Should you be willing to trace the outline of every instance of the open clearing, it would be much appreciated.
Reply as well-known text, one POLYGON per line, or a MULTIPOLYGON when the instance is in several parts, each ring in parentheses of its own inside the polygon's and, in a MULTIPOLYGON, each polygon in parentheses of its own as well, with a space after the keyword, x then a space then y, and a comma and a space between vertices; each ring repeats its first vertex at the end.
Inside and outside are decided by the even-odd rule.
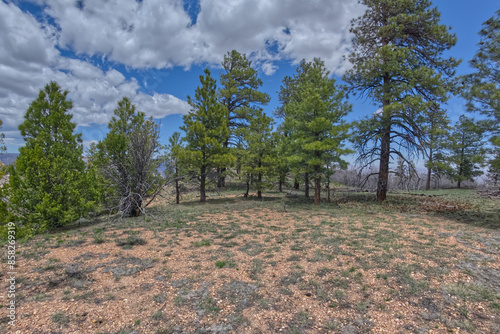
MULTIPOLYGON (((7 325, 6 293, 1 292, 0 333, 345 333, 500 333, 500 202, 495 199, 480 199, 471 191, 429 191, 424 195, 392 194, 382 206, 373 202, 373 193, 335 193, 332 202, 315 207, 300 196, 275 193, 265 194, 264 201, 243 198, 239 190, 212 195, 204 206, 188 198, 182 205, 158 204, 149 210, 151 216, 119 220, 115 217, 101 217, 97 221, 38 236, 26 242, 17 244, 17 321, 15 329, 7 325)), ((0 278, 5 282, 7 277, 4 269, 0 278)))

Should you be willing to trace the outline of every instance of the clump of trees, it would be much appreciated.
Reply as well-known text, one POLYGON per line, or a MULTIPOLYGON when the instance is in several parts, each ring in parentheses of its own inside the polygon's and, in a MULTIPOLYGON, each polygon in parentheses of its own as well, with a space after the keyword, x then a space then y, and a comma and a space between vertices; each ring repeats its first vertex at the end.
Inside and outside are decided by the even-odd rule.
MULTIPOLYGON (((347 86, 339 88, 320 59, 300 62, 295 74, 284 78, 279 93, 280 104, 274 112, 277 122, 265 114, 262 107, 269 103, 269 96, 261 91, 262 81, 246 56, 234 50, 225 54, 218 86, 208 69, 200 77, 200 84, 193 97, 187 98, 192 110, 184 117, 183 134, 175 132, 165 149, 160 142, 159 128, 153 119, 138 111, 126 96, 119 102, 109 123, 107 136, 89 149, 87 156, 83 158, 83 142, 70 113, 72 102, 67 99, 68 92, 52 82, 45 86, 27 110, 24 121, 19 127, 25 142, 14 165, 0 172, 9 174, 9 182, 0 187, 0 210, 4 222, 13 221, 26 235, 72 223, 93 211, 106 210, 128 216, 144 215, 146 207, 159 196, 166 185, 175 182, 176 203, 179 203, 183 180, 197 180, 201 203, 207 200, 207 187, 225 187, 228 175, 237 175, 245 185, 245 198, 254 189, 261 200, 265 191, 276 186, 281 192, 290 179, 297 190, 302 183, 305 197, 309 197, 310 182, 314 185, 314 205, 320 204, 324 187, 328 190, 332 173, 347 166, 343 156, 351 152, 345 143, 349 138, 358 152, 361 169, 339 173, 335 178, 351 185, 368 185, 376 188, 376 199, 382 203, 386 198, 389 185, 405 189, 425 187, 429 189, 443 177, 453 180, 458 188, 482 173, 489 162, 488 174, 495 184, 500 183, 500 117, 499 48, 500 10, 483 24, 478 52, 470 62, 473 72, 454 81, 454 70, 460 61, 442 54, 456 44, 456 37, 440 21, 440 12, 427 0, 361 0, 367 8, 366 13, 352 22, 353 48, 349 58, 353 66, 344 77, 347 86), (469 111, 481 113, 485 119, 478 121, 464 115, 452 126, 444 107, 450 93, 460 92, 466 100, 469 111), (372 100, 379 110, 351 125, 345 119, 352 106, 346 101, 347 93, 359 94, 372 100), (425 178, 419 174, 414 159, 423 156, 427 170, 425 178), (392 170, 389 165, 395 157, 397 162, 392 170), (372 174, 377 176, 376 183, 370 183, 372 174)), ((0 137, 0 152, 4 150, 3 133, 0 137)))
POLYGON ((200 76, 200 80, 201 86, 196 89, 194 98, 188 97, 188 102, 193 109, 184 117, 184 125, 180 128, 187 134, 183 140, 187 144, 184 148, 178 151, 178 156, 181 163, 187 166, 200 181, 200 202, 206 202, 206 186, 207 178, 214 168, 223 169, 231 166, 234 162, 235 158, 224 144, 228 140, 230 133, 226 107, 218 101, 217 97, 216 80, 211 77, 210 71, 206 68, 204 76, 200 76))
MULTIPOLYGON (((344 148, 344 142, 347 138, 349 126, 343 119, 352 107, 344 101, 344 92, 336 87, 335 80, 329 77, 329 73, 320 59, 314 59, 311 63, 303 60, 297 69, 297 73, 292 77, 285 78, 280 94, 284 97, 282 103, 283 130, 286 135, 284 140, 288 141, 286 158, 293 169, 298 173, 303 173, 306 180, 306 188, 308 190, 309 177, 313 179, 315 189, 314 200, 315 205, 320 204, 322 182, 325 178, 327 167, 332 161, 341 165, 346 164, 340 157, 350 151, 344 148)), ((309 195, 306 189, 306 197, 309 195)))

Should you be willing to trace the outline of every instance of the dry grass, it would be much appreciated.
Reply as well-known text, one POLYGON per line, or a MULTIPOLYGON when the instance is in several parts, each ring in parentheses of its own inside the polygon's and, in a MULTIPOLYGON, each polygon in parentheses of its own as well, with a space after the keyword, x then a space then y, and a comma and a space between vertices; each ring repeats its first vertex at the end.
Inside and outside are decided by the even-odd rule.
MULTIPOLYGON (((19 245, 17 313, 19 319, 15 328, 9 327, 3 317, 0 331, 6 333, 141 333, 403 333, 494 333, 500 331, 500 237, 497 211, 498 201, 479 202, 468 192, 465 197, 455 192, 433 193, 429 196, 393 195, 383 206, 372 203, 370 194, 335 194, 334 202, 315 207, 298 197, 271 194, 263 201, 242 198, 238 193, 229 192, 212 197, 206 205, 190 202, 179 205, 157 204, 150 217, 119 220, 108 217, 89 225, 43 235, 19 245), (442 211, 442 205, 455 209, 442 211)), ((1 303, 5 305, 6 297, 3 293, 1 303)))

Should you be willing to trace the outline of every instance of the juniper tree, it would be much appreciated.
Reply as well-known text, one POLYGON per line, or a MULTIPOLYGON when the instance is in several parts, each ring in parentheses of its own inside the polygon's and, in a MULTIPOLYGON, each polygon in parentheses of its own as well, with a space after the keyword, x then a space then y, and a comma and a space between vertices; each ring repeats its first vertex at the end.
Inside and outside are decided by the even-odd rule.
POLYGON ((439 24, 440 14, 437 8, 431 8, 430 0, 361 0, 368 9, 364 15, 352 21, 351 31, 354 35, 353 42, 353 51, 349 57, 353 67, 344 77, 352 92, 360 94, 371 99, 380 111, 362 120, 357 129, 356 147, 360 152, 360 159, 366 166, 379 160, 377 192, 377 201, 384 201, 386 197, 391 156, 396 155, 405 160, 408 152, 417 153, 421 147, 421 140, 425 135, 422 130, 422 113, 436 103, 441 104, 447 100, 447 83, 459 61, 443 57, 443 52, 455 45, 456 37, 448 31, 448 27, 439 24))
POLYGON ((161 146, 159 142, 159 128, 152 118, 147 118, 143 112, 137 112, 135 107, 128 98, 124 97, 118 104, 118 106, 114 111, 114 115, 108 124, 109 131, 104 139, 98 143, 96 152, 92 159, 94 164, 100 172, 105 183, 108 208, 112 210, 116 209, 126 216, 137 216, 145 213, 145 209, 158 195, 165 184, 165 180, 158 174, 158 168, 160 164, 159 153, 161 146))
POLYGON ((72 107, 72 102, 67 99, 68 91, 62 91, 59 85, 55 82, 50 82, 40 91, 38 96, 29 106, 24 117, 24 122, 18 127, 24 139, 25 145, 19 149, 19 156, 9 170, 10 198, 10 211, 18 226, 26 228, 25 232, 29 233, 65 225, 75 221, 92 210, 98 195, 93 176, 86 168, 85 163, 82 158, 83 148, 81 134, 74 134, 76 124, 72 122, 72 116, 69 112, 72 107))
POLYGON ((226 107, 217 101, 217 95, 216 80, 212 78, 208 69, 205 69, 205 75, 200 76, 200 81, 201 85, 196 89, 194 98, 188 97, 188 102, 192 108, 190 112, 184 116, 184 124, 180 129, 186 132, 184 140, 186 144, 185 148, 180 151, 180 156, 181 162, 187 165, 190 169, 195 170, 195 174, 200 182, 200 202, 206 202, 206 183, 208 174, 215 168, 225 168, 231 166, 235 159, 224 145, 230 134, 228 124, 227 111, 226 107))

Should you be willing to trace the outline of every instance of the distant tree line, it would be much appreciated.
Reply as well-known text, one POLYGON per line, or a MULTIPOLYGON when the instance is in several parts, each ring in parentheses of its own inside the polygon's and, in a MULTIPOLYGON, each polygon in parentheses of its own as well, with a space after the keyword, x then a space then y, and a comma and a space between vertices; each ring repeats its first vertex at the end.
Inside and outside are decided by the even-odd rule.
POLYGON ((314 204, 319 205, 326 192, 329 201, 331 179, 335 172, 346 168, 345 155, 357 151, 357 172, 339 173, 335 179, 351 174, 346 182, 361 186, 372 184, 378 201, 384 201, 389 187, 408 189, 415 187, 428 189, 443 177, 454 180, 459 189, 463 182, 482 174, 482 169, 489 164, 488 176, 500 181, 500 130, 499 44, 500 10, 482 26, 480 48, 471 62, 473 73, 459 77, 455 76, 455 69, 460 61, 442 54, 456 44, 456 37, 440 22, 440 12, 427 0, 361 0, 368 9, 365 14, 352 22, 353 46, 349 59, 353 66, 344 76, 345 86, 338 86, 321 59, 300 62, 294 75, 284 77, 279 94, 279 105, 271 117, 262 111, 271 99, 261 90, 262 82, 247 56, 234 50, 225 54, 219 81, 206 69, 193 95, 187 98, 191 110, 184 116, 183 133, 175 132, 164 147, 161 143, 158 123, 139 112, 126 96, 119 102, 109 123, 107 136, 84 153, 81 134, 76 134, 71 114, 72 103, 56 82, 48 83, 28 108, 19 129, 25 141, 15 164, 2 170, 3 176, 8 175, 8 181, 0 187, 2 222, 13 221, 27 234, 68 224, 97 211, 117 212, 124 216, 144 215, 146 207, 156 199, 167 185, 173 185, 179 204, 184 183, 197 181, 201 203, 207 201, 207 187, 225 188, 230 180, 238 180, 245 189, 244 197, 249 197, 252 188, 260 200, 265 190, 275 187, 282 192, 285 186, 302 187, 308 199, 312 184, 314 204), (467 100, 467 108, 484 116, 480 122, 464 115, 452 126, 444 107, 450 94, 460 94, 467 100), (346 99, 350 93, 371 100, 379 110, 352 124, 344 119, 352 108, 346 99), (424 178, 417 171, 415 160, 423 156, 427 172, 424 178))

